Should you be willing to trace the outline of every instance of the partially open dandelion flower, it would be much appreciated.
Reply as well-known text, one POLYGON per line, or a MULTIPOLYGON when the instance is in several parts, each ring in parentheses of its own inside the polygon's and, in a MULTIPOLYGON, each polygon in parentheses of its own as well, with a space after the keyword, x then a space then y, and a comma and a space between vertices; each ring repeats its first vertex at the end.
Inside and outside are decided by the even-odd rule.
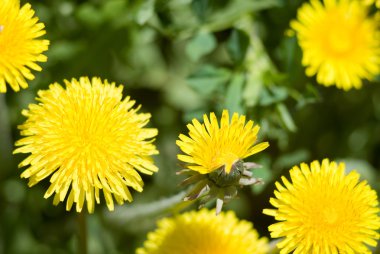
POLYGON ((248 162, 244 164, 243 159, 259 152, 265 149, 269 146, 268 142, 263 142, 255 145, 260 126, 254 124, 251 120, 246 123, 245 116, 234 113, 230 122, 229 114, 227 110, 223 110, 220 126, 214 113, 210 113, 210 120, 205 113, 203 117, 205 123, 201 124, 198 120, 193 119, 192 124, 188 124, 189 136, 180 134, 176 143, 185 154, 178 155, 178 159, 184 162, 188 163, 187 168, 179 172, 190 176, 181 184, 186 185, 196 183, 195 187, 186 195, 185 200, 193 200, 201 197, 201 206, 211 200, 217 198, 217 213, 220 212, 224 202, 229 201, 237 195, 237 189, 242 186, 260 183, 261 179, 254 178, 249 170, 258 166, 257 164, 248 162))
POLYGON ((340 89, 348 90, 352 88, 361 88, 362 84, 362 79, 366 79, 370 80, 380 72, 380 34, 378 24, 374 17, 369 17, 367 13, 368 9, 361 1, 349 0, 323 0, 324 5, 318 0, 311 0, 310 3, 305 3, 299 10, 297 16, 298 20, 292 22, 291 27, 296 32, 300 46, 303 52, 303 57, 302 62, 306 69, 306 74, 309 76, 317 75, 317 82, 323 85, 328 86, 336 85, 340 89))
POLYGON ((338 164, 325 159, 321 164, 317 161, 312 162, 310 167, 304 163, 289 170, 292 183, 282 176, 283 185, 276 182, 275 198, 271 198, 270 203, 277 209, 265 209, 263 213, 275 217, 279 222, 269 226, 272 238, 283 237, 283 240, 276 245, 281 249, 281 253, 325 253, 371 253, 367 246, 376 246, 380 235, 376 232, 380 227, 380 222, 377 195, 365 181, 359 181, 360 175, 353 170, 345 176, 345 163, 338 164))
POLYGON ((161 219, 158 223, 158 228, 154 231, 148 234, 148 238, 144 244, 144 247, 137 249, 136 254, 143 254, 212 254, 216 253, 221 254, 264 254, 268 252, 269 248, 266 238, 260 238, 257 232, 253 227, 252 223, 242 220, 238 220, 233 212, 231 211, 215 216, 215 211, 202 210, 189 212, 170 218, 161 219))
POLYGON ((49 90, 39 91, 37 100, 41 103, 29 105, 29 109, 22 112, 27 118, 26 122, 20 126, 21 134, 25 137, 16 142, 16 146, 20 146, 13 153, 31 153, 28 157, 20 163, 20 167, 29 166, 20 177, 29 178, 29 185, 32 186, 51 175, 50 180, 51 184, 44 197, 48 198, 55 193, 54 204, 62 202, 70 189, 65 209, 70 210, 73 204, 76 203, 76 210, 80 212, 86 200, 88 212, 94 212, 94 202, 100 203, 99 191, 102 190, 109 210, 114 210, 114 203, 113 198, 121 205, 125 200, 132 201, 132 197, 128 189, 128 185, 138 191, 142 191, 143 182, 137 171, 148 174, 158 171, 150 156, 158 153, 152 142, 157 133, 156 129, 143 127, 149 122, 151 115, 147 113, 137 113, 140 107, 134 108, 135 101, 127 97, 122 101, 122 94, 123 86, 115 86, 115 83, 109 83, 98 78, 90 79, 83 77, 78 80, 74 79, 70 81, 65 80, 66 88, 57 83, 50 85, 49 90))
POLYGON ((14 91, 19 91, 20 87, 26 89, 28 85, 25 79, 33 80, 34 76, 30 70, 41 71, 41 67, 35 62, 44 62, 48 59, 42 53, 48 49, 49 41, 36 39, 45 34, 44 23, 38 23, 38 18, 34 16, 34 12, 31 8, 31 4, 26 4, 20 8, 20 0, 3 0, 0 5, 0 93, 5 93, 7 89, 6 84, 7 82, 14 91))
POLYGON ((187 125, 190 137, 180 134, 176 143, 186 155, 178 155, 178 159, 184 162, 189 163, 188 168, 202 174, 206 174, 224 166, 226 173, 230 172, 233 164, 238 161, 266 149, 270 145, 266 142, 255 144, 260 127, 250 120, 245 124, 246 118, 244 115, 239 116, 237 113, 234 113, 230 122, 228 110, 223 110, 221 121, 219 126, 218 121, 214 113, 210 113, 210 120, 205 113, 203 117, 204 123, 201 125, 197 119, 193 119, 192 124, 187 125))

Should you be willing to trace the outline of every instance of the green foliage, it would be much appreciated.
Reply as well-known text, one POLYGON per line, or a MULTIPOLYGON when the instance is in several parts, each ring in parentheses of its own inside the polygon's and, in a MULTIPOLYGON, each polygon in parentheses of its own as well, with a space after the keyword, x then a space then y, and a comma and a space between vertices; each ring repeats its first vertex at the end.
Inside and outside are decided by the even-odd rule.
POLYGON ((186 52, 189 58, 194 61, 198 61, 201 57, 211 52, 215 49, 216 45, 216 43, 215 39, 213 35, 208 33, 200 33, 192 38, 187 45, 186 50, 186 52))
POLYGON ((231 112, 236 112, 240 114, 245 114, 245 110, 242 105, 242 96, 244 81, 244 76, 240 73, 238 73, 233 76, 229 85, 228 86, 225 97, 225 104, 224 108, 228 109, 231 112))
POLYGON ((228 70, 223 68, 217 68, 213 66, 207 65, 202 66, 196 71, 188 77, 187 82, 195 91, 202 95, 209 96, 217 90, 221 88, 230 78, 230 74, 228 70))
POLYGON ((230 56, 233 62, 237 64, 239 64, 243 62, 245 58, 247 50, 248 50, 250 40, 249 36, 245 32, 238 29, 234 29, 231 33, 227 42, 227 49, 230 56))
POLYGON ((266 181, 264 185, 244 189, 240 194, 240 199, 227 205, 225 209, 235 209, 242 218, 252 220, 262 235, 268 235, 267 226, 272 222, 260 212, 269 206, 268 200, 273 191, 273 183, 293 165, 327 157, 333 159, 344 158, 350 169, 357 168, 376 190, 380 189, 379 173, 380 163, 380 88, 379 78, 371 84, 366 84, 362 90, 346 92, 317 85, 314 78, 305 77, 301 61, 302 54, 295 38, 285 36, 288 25, 301 1, 259 0, 133 0, 82 1, 76 0, 56 0, 44 1, 30 0, 41 21, 45 23, 51 45, 48 53, 48 62, 43 64, 43 72, 36 73, 36 79, 29 83, 30 88, 18 93, 10 92, 0 96, 0 196, 2 208, 0 212, 0 253, 75 253, 76 241, 76 212, 67 213, 63 205, 53 206, 51 200, 42 199, 48 182, 29 188, 25 180, 19 178, 21 171, 17 167, 23 156, 12 156, 13 142, 20 137, 16 127, 26 119, 19 113, 30 103, 35 103, 36 92, 54 82, 81 76, 98 76, 125 85, 125 92, 142 105, 142 111, 152 113, 152 126, 160 130, 156 142, 161 154, 155 158, 160 170, 156 175, 144 177, 145 187, 142 193, 131 193, 136 200, 117 209, 113 213, 103 209, 103 204, 96 207, 94 215, 89 216, 89 253, 133 253, 146 237, 147 231, 153 229, 157 218, 188 208, 196 208, 193 204, 178 205, 170 208, 177 200, 180 189, 177 185, 182 179, 174 174, 183 166, 178 164, 176 156, 179 152, 175 142, 179 134, 187 132, 186 122, 213 111, 220 117, 223 108, 243 114, 261 125, 260 140, 270 141, 270 147, 265 151, 246 160, 258 162, 264 166, 252 172, 266 181))

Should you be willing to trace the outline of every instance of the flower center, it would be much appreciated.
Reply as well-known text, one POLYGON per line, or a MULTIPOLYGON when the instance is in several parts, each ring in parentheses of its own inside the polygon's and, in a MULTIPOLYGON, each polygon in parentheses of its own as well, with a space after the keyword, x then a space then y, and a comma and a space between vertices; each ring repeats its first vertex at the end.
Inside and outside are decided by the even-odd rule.
POLYGON ((226 151, 221 154, 218 160, 218 164, 220 165, 224 165, 225 167, 226 172, 229 173, 231 169, 233 163, 237 161, 239 158, 236 154, 230 151, 226 151))
POLYGON ((89 153, 94 153, 94 148, 95 150, 102 149, 100 150, 107 149, 108 145, 113 142, 114 138, 114 134, 110 125, 112 125, 104 114, 95 108, 90 108, 89 106, 88 111, 79 112, 76 116, 72 117, 72 116, 66 118, 71 119, 75 119, 73 122, 76 124, 71 124, 66 120, 64 124, 64 128, 70 131, 66 135, 70 137, 72 146, 76 148, 78 153, 88 154, 89 153))
POLYGON ((348 52, 352 49, 353 46, 352 37, 347 31, 341 31, 334 29, 332 30, 328 36, 328 43, 330 47, 331 50, 336 53, 340 54, 348 52))
POLYGON ((80 127, 83 129, 79 129, 77 135, 77 147, 81 149, 84 152, 88 151, 89 153, 93 149, 105 149, 108 145, 110 142, 110 140, 108 140, 112 135, 108 132, 107 134, 106 128, 100 124, 95 123, 94 126, 90 126, 84 125, 80 127))
POLYGON ((332 54, 336 56, 344 56, 351 53, 354 49, 357 44, 357 38, 360 37, 360 23, 353 19, 349 14, 334 10, 329 13, 327 18, 324 23, 321 31, 320 29, 320 35, 322 38, 324 37, 326 50, 332 54))
POLYGON ((338 216, 336 209, 332 207, 327 207, 329 208, 324 209, 322 213, 323 215, 323 220, 326 224, 331 225, 337 222, 338 216))

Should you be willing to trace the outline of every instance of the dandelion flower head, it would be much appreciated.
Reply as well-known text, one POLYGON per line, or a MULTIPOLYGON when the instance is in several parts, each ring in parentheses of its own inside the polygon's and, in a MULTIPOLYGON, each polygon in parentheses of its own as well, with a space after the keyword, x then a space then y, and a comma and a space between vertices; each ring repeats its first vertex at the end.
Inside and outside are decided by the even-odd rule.
POLYGON ((275 198, 271 198, 270 202, 276 209, 265 209, 264 213, 274 217, 278 222, 268 227, 272 238, 284 238, 276 245, 281 249, 281 253, 322 253, 326 254, 339 253, 371 253, 367 246, 376 246, 379 235, 376 231, 380 226, 379 212, 377 194, 365 181, 359 181, 360 176, 355 170, 345 175, 345 163, 330 162, 326 158, 321 164, 317 161, 312 162, 310 166, 304 163, 291 169, 290 174, 291 182, 282 176, 283 185, 278 182, 276 184, 275 198))
POLYGON ((260 238, 257 232, 253 227, 252 223, 242 220, 238 220, 234 213, 231 211, 225 213, 223 212, 216 217, 215 212, 203 209, 198 211, 193 211, 178 215, 172 218, 165 218, 158 221, 158 228, 154 231, 149 233, 143 247, 136 250, 136 254, 212 254, 216 253, 221 254, 233 254, 237 253, 242 254, 261 254, 268 253, 269 247, 266 238, 260 238))
POLYGON ((6 83, 15 91, 19 91, 20 87, 26 89, 28 86, 26 79, 33 80, 34 76, 30 70, 41 71, 41 67, 35 62, 46 62, 47 57, 42 53, 48 49, 49 41, 37 39, 45 34, 44 24, 38 22, 38 18, 34 16, 34 10, 32 10, 30 4, 26 4, 20 7, 20 0, 3 0, 0 6, 0 93, 5 93, 7 90, 6 83))
POLYGON ((219 127, 218 121, 214 113, 210 113, 210 118, 205 114, 203 117, 204 122, 202 125, 197 119, 193 119, 191 124, 187 125, 189 132, 189 136, 180 134, 176 143, 185 154, 178 155, 178 159, 189 164, 188 168, 203 174, 209 173, 223 166, 225 167, 225 171, 229 173, 233 164, 237 161, 257 153, 265 149, 269 146, 268 142, 263 142, 255 145, 260 127, 250 120, 246 124, 246 117, 243 115, 233 114, 231 121, 230 120, 228 111, 224 109, 219 127))
POLYGON ((352 88, 358 89, 362 87, 362 79, 366 79, 370 80, 380 72, 380 38, 379 25, 375 18, 368 15, 368 7, 364 5, 362 1, 348 0, 324 0, 323 3, 318 0, 311 0, 310 3, 305 3, 298 11, 297 20, 291 22, 291 27, 296 32, 300 46, 303 52, 303 57, 302 62, 306 69, 306 75, 311 76, 316 75, 317 82, 323 85, 328 86, 337 85, 335 86, 346 91, 352 88))
POLYGON ((75 202, 77 212, 81 211, 86 200, 88 212, 93 212, 95 201, 100 204, 100 190, 102 190, 107 205, 110 211, 114 209, 114 198, 118 204, 122 204, 126 201, 132 201, 132 197, 128 187, 142 192, 143 181, 138 173, 151 174, 158 170, 150 156, 158 153, 152 142, 157 133, 157 129, 144 127, 152 116, 148 113, 138 113, 139 107, 134 107, 135 102, 128 97, 122 100, 122 94, 123 86, 117 86, 113 83, 96 78, 83 77, 78 80, 65 81, 66 88, 57 83, 51 84, 48 90, 38 92, 38 104, 32 104, 21 113, 28 118, 20 127, 23 138, 15 142, 18 147, 13 153, 25 153, 30 155, 20 163, 20 167, 28 167, 20 176, 24 178, 29 178, 29 185, 32 186, 50 176, 50 186, 43 197, 47 198, 54 194, 54 205, 63 201, 70 190, 65 207, 69 211, 75 202))

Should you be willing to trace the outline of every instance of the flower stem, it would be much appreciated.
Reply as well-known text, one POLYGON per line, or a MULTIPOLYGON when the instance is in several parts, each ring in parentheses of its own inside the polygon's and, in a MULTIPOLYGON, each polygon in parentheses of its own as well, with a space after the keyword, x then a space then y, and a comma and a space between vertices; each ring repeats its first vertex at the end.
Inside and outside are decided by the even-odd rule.
POLYGON ((135 221, 144 218, 148 218, 160 214, 170 213, 175 214, 186 208, 194 203, 194 201, 182 201, 186 193, 183 191, 172 196, 155 201, 143 204, 136 204, 130 207, 126 206, 121 207, 116 211, 109 213, 108 210, 105 213, 105 217, 107 221, 117 227, 122 227, 126 224, 131 221, 135 221))
POLYGON ((12 152, 13 148, 12 147, 11 130, 9 118, 8 109, 5 99, 5 95, 4 94, 0 94, 0 147, 0 161, 2 164, 2 169, 0 173, 0 178, 5 175, 8 171, 9 170, 10 172, 12 161, 12 152))
POLYGON ((88 253, 87 238, 87 229, 86 216, 85 212, 80 212, 78 215, 77 220, 78 218, 78 253, 81 254, 86 254, 88 253))

